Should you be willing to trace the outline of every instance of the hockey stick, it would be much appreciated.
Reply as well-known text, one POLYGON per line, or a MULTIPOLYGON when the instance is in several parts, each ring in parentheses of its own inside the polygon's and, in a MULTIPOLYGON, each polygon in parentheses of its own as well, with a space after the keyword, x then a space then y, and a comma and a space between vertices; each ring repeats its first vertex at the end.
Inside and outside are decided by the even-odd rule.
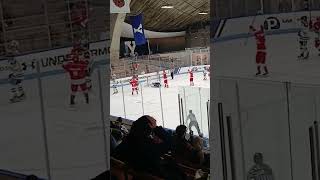
POLYGON ((313 27, 312 19, 311 6, 311 2, 312 1, 308 0, 308 4, 309 18, 309 31, 312 31, 313 27))
MULTIPOLYGON (((245 40, 244 43, 245 47, 247 45, 250 34, 250 29, 248 32, 245 40)), ((255 22, 257 15, 255 15, 252 20, 250 26, 254 26, 253 25, 255 22)))

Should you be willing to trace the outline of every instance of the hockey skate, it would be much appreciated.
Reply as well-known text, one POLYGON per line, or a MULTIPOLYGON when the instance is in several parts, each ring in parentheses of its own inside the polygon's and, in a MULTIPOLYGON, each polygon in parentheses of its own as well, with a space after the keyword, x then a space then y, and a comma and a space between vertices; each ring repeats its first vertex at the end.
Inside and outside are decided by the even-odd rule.
POLYGON ((256 77, 261 75, 261 72, 257 72, 255 75, 256 77))
POLYGON ((70 101, 69 106, 72 110, 75 108, 75 95, 71 95, 70 97, 70 101))
POLYGON ((298 59, 301 60, 308 60, 309 56, 309 52, 305 53, 307 54, 301 53, 298 57, 298 59))
POLYGON ((262 74, 262 77, 268 77, 270 75, 268 74, 270 73, 266 72, 262 74))
POLYGON ((86 104, 89 104, 89 94, 87 93, 84 94, 85 98, 86 104))
POLYGON ((18 97, 20 101, 22 101, 26 99, 26 97, 25 93, 23 93, 19 96, 18 97))
POLYGON ((19 97, 17 96, 15 96, 10 99, 10 103, 14 103, 19 102, 21 101, 19 97))

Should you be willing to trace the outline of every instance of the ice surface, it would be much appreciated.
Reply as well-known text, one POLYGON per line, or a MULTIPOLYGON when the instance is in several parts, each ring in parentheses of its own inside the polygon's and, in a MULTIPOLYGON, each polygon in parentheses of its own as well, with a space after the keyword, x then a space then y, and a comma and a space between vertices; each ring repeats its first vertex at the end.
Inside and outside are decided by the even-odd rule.
MULTIPOLYGON (((160 93, 159 88, 145 87, 145 82, 141 82, 140 91, 142 88, 142 97, 141 94, 141 90, 139 95, 134 94, 132 97, 131 92, 131 86, 127 85, 123 86, 123 92, 124 96, 122 96, 122 89, 120 86, 118 89, 120 93, 113 95, 113 89, 110 90, 110 115, 125 117, 132 120, 136 120, 138 118, 143 115, 142 100, 143 102, 144 114, 153 116, 157 121, 157 125, 160 125, 170 129, 174 129, 180 124, 179 109, 178 97, 179 91, 179 87, 189 86, 189 74, 181 74, 175 76, 173 80, 171 80, 171 77, 168 77, 169 84, 169 88, 161 88, 161 93, 163 112, 163 119, 162 117, 161 108, 160 93), (125 107, 126 117, 125 115, 123 106, 125 107), (125 102, 123 105, 123 97, 125 102)), ((210 88, 210 79, 203 81, 203 72, 194 73, 194 79, 195 87, 210 88)), ((204 136, 208 137, 208 125, 203 125, 203 131, 205 132, 204 136)), ((207 123, 207 120, 203 117, 203 124, 208 124, 207 123)), ((200 99, 197 99, 197 102, 186 102, 189 103, 198 103, 200 99)), ((205 106, 205 100, 203 100, 205 106)), ((202 109, 206 110, 205 107, 202 109)), ((210 98, 207 94, 206 96, 210 98)))

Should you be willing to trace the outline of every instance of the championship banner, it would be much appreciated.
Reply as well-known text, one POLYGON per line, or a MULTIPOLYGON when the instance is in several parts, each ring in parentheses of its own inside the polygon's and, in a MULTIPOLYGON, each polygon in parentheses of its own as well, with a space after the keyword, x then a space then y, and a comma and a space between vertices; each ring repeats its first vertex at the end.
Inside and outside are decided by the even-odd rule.
POLYGON ((209 53, 207 52, 203 52, 205 53, 192 53, 192 65, 197 65, 206 64, 210 64, 208 63, 209 61, 209 53))
POLYGON ((142 14, 140 14, 136 16, 131 16, 130 18, 133 31, 133 33, 136 45, 142 45, 146 44, 147 41, 146 40, 144 32, 143 23, 143 18, 142 14))
POLYGON ((110 13, 130 13, 130 0, 110 0, 110 13))

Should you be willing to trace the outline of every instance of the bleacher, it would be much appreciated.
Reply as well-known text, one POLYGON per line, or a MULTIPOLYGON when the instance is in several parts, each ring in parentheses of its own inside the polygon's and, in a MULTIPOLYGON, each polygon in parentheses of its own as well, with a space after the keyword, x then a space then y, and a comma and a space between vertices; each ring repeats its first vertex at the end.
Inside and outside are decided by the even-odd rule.
POLYGON ((150 73, 160 71, 164 69, 170 69, 171 63, 173 60, 175 68, 176 67, 183 67, 190 66, 191 64, 191 57, 190 52, 184 51, 180 51, 176 52, 172 52, 164 54, 155 54, 151 55, 139 56, 135 58, 124 58, 120 59, 117 61, 111 61, 111 66, 112 74, 114 74, 119 78, 129 77, 133 75, 132 67, 132 63, 137 63, 139 64, 138 71, 136 71, 137 74, 141 74, 143 72, 147 73, 146 72, 146 64, 148 67, 148 69, 150 73))

